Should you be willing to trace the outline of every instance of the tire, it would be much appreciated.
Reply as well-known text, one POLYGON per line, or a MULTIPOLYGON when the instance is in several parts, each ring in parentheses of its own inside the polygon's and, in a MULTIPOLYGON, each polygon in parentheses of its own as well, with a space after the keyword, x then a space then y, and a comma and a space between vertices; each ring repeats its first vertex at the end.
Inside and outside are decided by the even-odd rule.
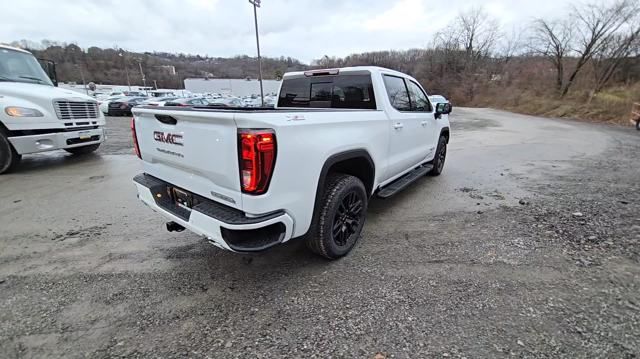
POLYGON ((68 152, 74 155, 83 155, 91 153, 97 150, 100 146, 99 142, 98 144, 89 145, 80 147, 79 147, 64 149, 68 152))
POLYGON ((636 120, 636 129, 639 130, 640 130, 640 119, 636 120))
POLYGON ((354 176, 343 174, 332 174, 328 177, 322 196, 318 212, 314 216, 309 232, 306 237, 306 243, 309 249, 315 253, 328 259, 337 259, 349 253, 358 241, 365 221, 368 202, 368 197, 362 181, 354 176))
POLYGON ((447 150, 447 140, 445 136, 440 136, 437 147, 435 156, 432 162, 434 168, 427 174, 430 176, 439 176, 443 171, 446 158, 447 150))
POLYGON ((7 173, 14 169, 21 160, 22 156, 16 152, 16 151, 9 141, 4 131, 0 130, 0 174, 7 173))

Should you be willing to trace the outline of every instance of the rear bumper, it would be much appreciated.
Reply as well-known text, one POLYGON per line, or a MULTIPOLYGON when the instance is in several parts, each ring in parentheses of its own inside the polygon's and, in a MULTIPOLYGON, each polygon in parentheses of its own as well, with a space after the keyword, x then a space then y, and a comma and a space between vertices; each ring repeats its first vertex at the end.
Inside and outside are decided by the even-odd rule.
POLYGON ((139 194, 138 198, 144 203, 168 219, 177 223, 195 233, 205 237, 213 244, 220 248, 236 252, 255 252, 264 250, 292 239, 294 220, 285 211, 280 211, 258 216, 248 216, 243 212, 203 197, 191 193, 198 202, 190 211, 177 205, 169 196, 168 187, 174 187, 170 184, 147 174, 140 174, 133 178, 139 194))
POLYGON ((26 154, 78 147, 104 142, 104 128, 86 130, 63 132, 58 132, 36 135, 9 137, 8 139, 19 154, 26 154))

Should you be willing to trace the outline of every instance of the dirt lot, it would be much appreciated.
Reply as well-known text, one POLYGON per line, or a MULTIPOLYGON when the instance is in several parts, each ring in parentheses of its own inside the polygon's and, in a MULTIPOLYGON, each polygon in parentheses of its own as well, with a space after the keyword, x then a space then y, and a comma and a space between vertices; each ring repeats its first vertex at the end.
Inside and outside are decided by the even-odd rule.
POLYGON ((62 152, 28 157, 17 172, 0 178, 0 357, 238 357, 371 358, 378 353, 395 358, 456 357, 595 357, 632 358, 640 354, 640 132, 629 129, 531 117, 484 109, 455 109, 451 117, 454 132, 443 176, 424 179, 389 201, 373 200, 361 242, 350 256, 332 263, 310 254, 298 240, 253 257, 220 251, 193 234, 164 232, 162 220, 137 201, 131 178, 140 171, 138 160, 131 154, 127 118, 108 119, 109 139, 97 155, 74 159, 62 152))

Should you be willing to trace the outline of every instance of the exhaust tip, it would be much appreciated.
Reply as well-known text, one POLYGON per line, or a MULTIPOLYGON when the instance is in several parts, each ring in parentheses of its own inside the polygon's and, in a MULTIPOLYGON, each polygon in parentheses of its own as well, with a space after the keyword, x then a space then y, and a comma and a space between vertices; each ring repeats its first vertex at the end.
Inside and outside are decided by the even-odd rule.
POLYGON ((185 227, 184 227, 179 224, 175 222, 171 221, 166 223, 166 227, 167 231, 172 232, 181 232, 185 230, 185 227))

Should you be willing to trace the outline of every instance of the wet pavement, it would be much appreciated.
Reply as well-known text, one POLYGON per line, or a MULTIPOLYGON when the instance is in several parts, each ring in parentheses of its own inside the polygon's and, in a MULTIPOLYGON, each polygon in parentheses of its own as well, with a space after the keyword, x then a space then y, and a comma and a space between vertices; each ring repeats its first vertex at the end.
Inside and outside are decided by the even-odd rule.
POLYGON ((350 256, 330 263, 309 253, 298 240, 258 255, 246 256, 220 251, 191 233, 167 233, 161 219, 137 200, 131 178, 141 170, 137 159, 132 155, 129 118, 108 118, 108 141, 96 154, 77 159, 62 152, 28 156, 16 172, 0 177, 0 357, 109 357, 113 356, 208 357, 372 357, 378 352, 390 357, 599 357, 624 357, 640 352, 639 300, 640 186, 639 159, 640 135, 629 129, 518 115, 495 110, 455 108, 451 117, 452 137, 444 173, 440 177, 423 179, 390 200, 372 200, 362 239, 350 256))

